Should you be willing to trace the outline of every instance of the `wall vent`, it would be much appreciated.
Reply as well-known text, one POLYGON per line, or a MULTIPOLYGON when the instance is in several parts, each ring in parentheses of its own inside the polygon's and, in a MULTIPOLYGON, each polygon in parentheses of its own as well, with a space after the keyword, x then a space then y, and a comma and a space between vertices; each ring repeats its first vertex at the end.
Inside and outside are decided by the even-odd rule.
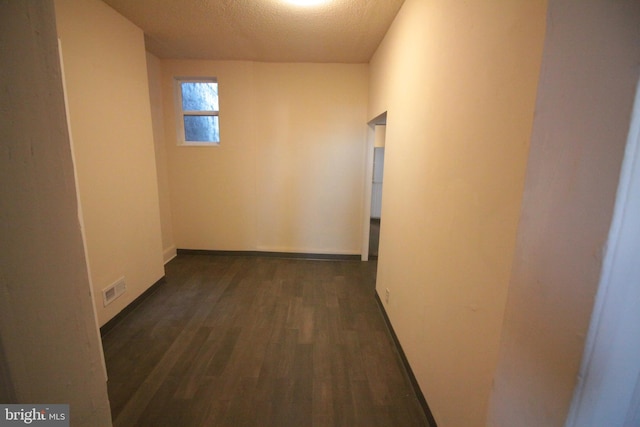
POLYGON ((124 277, 122 277, 112 284, 102 290, 103 296, 103 305, 105 307, 116 299, 123 294, 126 290, 126 285, 124 277))

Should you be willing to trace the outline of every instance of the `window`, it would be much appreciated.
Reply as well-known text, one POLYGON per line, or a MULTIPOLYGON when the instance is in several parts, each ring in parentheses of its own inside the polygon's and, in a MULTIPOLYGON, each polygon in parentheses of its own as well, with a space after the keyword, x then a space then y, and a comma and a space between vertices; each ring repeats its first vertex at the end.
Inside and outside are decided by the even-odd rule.
POLYGON ((215 78, 198 79, 188 78, 176 78, 176 100, 178 143, 182 145, 216 145, 220 143, 219 130, 219 119, 218 84, 215 78))

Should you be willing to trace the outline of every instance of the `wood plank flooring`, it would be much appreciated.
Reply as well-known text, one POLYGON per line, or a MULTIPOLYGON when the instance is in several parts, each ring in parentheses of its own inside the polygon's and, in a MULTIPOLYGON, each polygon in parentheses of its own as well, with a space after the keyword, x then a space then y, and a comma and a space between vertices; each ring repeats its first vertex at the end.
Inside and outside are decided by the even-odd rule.
POLYGON ((294 260, 252 256, 180 255, 166 266, 166 282, 102 338, 109 379, 108 384, 114 427, 147 426, 279 426, 429 426, 406 376, 375 300, 375 262, 294 260))

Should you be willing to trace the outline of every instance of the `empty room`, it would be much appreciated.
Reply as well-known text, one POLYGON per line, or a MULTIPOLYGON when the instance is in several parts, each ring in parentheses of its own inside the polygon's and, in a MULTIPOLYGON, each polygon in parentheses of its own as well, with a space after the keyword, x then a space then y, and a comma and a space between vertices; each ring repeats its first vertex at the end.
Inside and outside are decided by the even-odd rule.
POLYGON ((253 0, 0 0, 0 183, 0 424, 57 406, 70 426, 289 426, 590 427, 640 426, 639 234, 640 136, 640 3, 632 0, 469 0, 253 0))

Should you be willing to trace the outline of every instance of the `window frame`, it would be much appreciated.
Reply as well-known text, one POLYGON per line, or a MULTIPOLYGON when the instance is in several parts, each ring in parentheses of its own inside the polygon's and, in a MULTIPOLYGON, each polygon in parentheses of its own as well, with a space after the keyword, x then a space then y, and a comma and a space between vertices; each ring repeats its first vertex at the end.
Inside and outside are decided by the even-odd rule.
POLYGON ((174 100, 176 125, 177 139, 178 146, 220 146, 220 121, 219 117, 220 105, 220 97, 218 91, 218 110, 183 110, 182 87, 182 83, 217 83, 219 92, 219 83, 217 77, 174 77, 174 100), (188 116, 213 116, 218 117, 218 141, 187 141, 185 135, 185 129, 184 118, 188 116))

